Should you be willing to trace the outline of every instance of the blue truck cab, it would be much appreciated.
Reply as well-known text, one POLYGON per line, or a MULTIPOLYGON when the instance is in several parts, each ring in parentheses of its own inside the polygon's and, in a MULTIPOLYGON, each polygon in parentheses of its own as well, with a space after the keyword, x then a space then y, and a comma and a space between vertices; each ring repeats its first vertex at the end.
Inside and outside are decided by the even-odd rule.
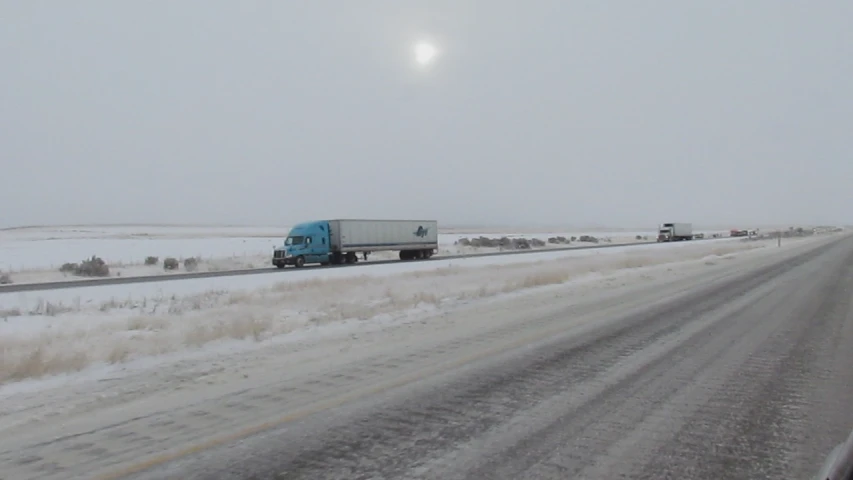
POLYGON ((283 268, 287 265, 301 267, 308 263, 319 263, 324 266, 330 263, 331 251, 331 245, 328 221, 314 221, 297 224, 291 229, 283 245, 274 248, 272 264, 279 268, 283 268))

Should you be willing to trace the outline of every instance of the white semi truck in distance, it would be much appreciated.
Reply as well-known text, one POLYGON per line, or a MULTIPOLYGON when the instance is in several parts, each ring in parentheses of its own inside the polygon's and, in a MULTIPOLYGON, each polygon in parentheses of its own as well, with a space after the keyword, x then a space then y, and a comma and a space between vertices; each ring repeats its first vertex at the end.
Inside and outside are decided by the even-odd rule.
POLYGON ((694 238, 692 224, 688 223, 663 223, 658 230, 657 242, 666 242, 691 240, 694 238))

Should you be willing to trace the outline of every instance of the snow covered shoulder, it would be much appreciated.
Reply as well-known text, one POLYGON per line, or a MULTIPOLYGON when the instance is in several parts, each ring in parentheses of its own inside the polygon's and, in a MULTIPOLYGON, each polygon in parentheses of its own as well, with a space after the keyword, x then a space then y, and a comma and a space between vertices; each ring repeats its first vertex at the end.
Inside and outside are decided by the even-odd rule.
MULTIPOLYGON (((24 380, 60 374, 72 374, 96 366, 120 369, 144 360, 175 361, 185 356, 253 348, 272 342, 286 341, 311 332, 316 334, 340 328, 361 329, 420 319, 457 305, 535 289, 614 278, 626 271, 682 262, 701 264, 732 260, 736 254, 765 247, 773 242, 710 242, 671 248, 626 248, 537 255, 537 260, 519 258, 491 259, 492 264, 449 262, 441 266, 397 273, 391 268, 373 267, 368 275, 341 271, 337 277, 313 276, 306 280, 296 279, 248 289, 220 287, 201 291, 179 293, 164 291, 117 300, 113 298, 77 298, 75 302, 57 303, 42 300, 24 305, 0 304, 0 386, 24 380)), ((106 291, 107 287, 90 287, 93 292, 106 291)), ((234 279, 235 287, 244 280, 234 279)))

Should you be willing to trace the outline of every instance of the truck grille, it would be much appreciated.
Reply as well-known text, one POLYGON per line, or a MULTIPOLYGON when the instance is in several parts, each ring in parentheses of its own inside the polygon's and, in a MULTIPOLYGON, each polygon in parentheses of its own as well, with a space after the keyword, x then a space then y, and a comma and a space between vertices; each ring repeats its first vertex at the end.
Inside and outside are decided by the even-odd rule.
POLYGON ((273 258, 277 259, 284 258, 285 256, 285 251, 281 250, 276 250, 275 249, 273 258))

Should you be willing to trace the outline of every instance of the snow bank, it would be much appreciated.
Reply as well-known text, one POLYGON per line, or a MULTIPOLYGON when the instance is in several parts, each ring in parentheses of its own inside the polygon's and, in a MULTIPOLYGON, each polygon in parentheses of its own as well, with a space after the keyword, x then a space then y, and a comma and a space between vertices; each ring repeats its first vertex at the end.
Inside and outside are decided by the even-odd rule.
MULTIPOLYGON (((0 383, 78 371, 95 364, 119 364, 143 358, 238 344, 242 349, 295 333, 347 323, 396 322, 455 305, 550 286, 555 289, 566 283, 613 274, 620 271, 684 261, 702 262, 732 260, 737 252, 763 248, 767 242, 705 242, 656 246, 519 255, 473 259, 468 261, 411 263, 353 269, 329 269, 290 275, 256 275, 263 278, 208 279, 205 291, 183 292, 164 290, 184 286, 189 282, 171 282, 156 293, 143 294, 137 289, 132 296, 96 300, 92 294, 67 303, 52 303, 43 299, 33 304, 0 307, 0 383), (267 280, 267 284, 245 288, 250 281, 267 280)), ((88 287, 91 293, 116 287, 88 287)), ((123 288, 145 288, 151 285, 119 286, 123 288)))

